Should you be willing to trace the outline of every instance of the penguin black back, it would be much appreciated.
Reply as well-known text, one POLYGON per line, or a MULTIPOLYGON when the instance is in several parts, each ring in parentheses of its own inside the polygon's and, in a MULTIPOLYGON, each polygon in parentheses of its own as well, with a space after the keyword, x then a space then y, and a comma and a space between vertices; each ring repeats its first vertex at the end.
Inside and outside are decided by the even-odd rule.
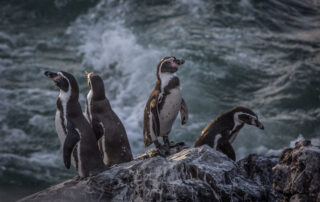
POLYGON ((105 92, 104 84, 102 79, 101 78, 101 77, 93 73, 87 73, 87 77, 89 78, 90 76, 90 79, 88 79, 88 84, 93 92, 92 98, 95 100, 101 100, 106 99, 105 92))
POLYGON ((196 147, 206 144, 226 154, 231 159, 235 160, 235 153, 231 145, 240 130, 244 125, 244 124, 253 125, 261 129, 264 129, 263 125, 260 122, 257 115, 250 109, 243 107, 239 106, 234 108, 227 112, 222 114, 217 117, 204 128, 199 137, 196 141, 195 146, 196 147))
POLYGON ((86 109, 86 115, 94 131, 99 144, 100 151, 103 155, 104 163, 111 166, 112 165, 121 163, 131 161, 133 158, 131 150, 126 131, 120 119, 112 109, 108 99, 105 95, 104 86, 103 81, 100 76, 94 73, 87 74, 88 82, 90 90, 87 96, 86 109))
POLYGON ((78 99, 79 95, 79 88, 76 79, 69 73, 61 71, 56 73, 47 71, 45 74, 48 78, 52 79, 60 89, 60 93, 57 101, 56 122, 56 129, 63 148, 63 158, 66 168, 70 169, 71 160, 71 156, 73 157, 80 177, 86 177, 103 168, 104 166, 96 141, 95 136, 89 124, 83 115, 78 99))

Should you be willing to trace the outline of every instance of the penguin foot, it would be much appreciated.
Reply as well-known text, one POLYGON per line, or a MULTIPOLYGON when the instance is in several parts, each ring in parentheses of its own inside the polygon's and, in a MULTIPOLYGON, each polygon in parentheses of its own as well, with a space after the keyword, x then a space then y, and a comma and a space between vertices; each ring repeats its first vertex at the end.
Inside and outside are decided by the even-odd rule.
POLYGON ((165 146, 169 151, 171 148, 180 147, 178 146, 183 146, 186 144, 183 142, 179 142, 175 143, 171 141, 170 143, 165 144, 165 146))
POLYGON ((80 176, 78 175, 72 178, 72 179, 67 181, 63 183, 65 186, 72 186, 76 184, 80 181, 80 176))
POLYGON ((77 175, 72 179, 75 181, 80 181, 81 179, 82 178, 78 175, 77 175))
POLYGON ((163 146, 159 144, 160 145, 156 145, 156 147, 158 151, 158 153, 161 155, 159 156, 165 157, 169 155, 170 155, 170 149, 165 145, 163 146))
POLYGON ((170 151, 166 148, 164 147, 160 148, 162 149, 158 148, 158 152, 160 156, 165 157, 169 155, 170 155, 170 151))
POLYGON ((171 142, 170 144, 170 148, 172 148, 180 146, 184 146, 186 144, 183 142, 176 142, 178 143, 171 142))
POLYGON ((170 153, 169 147, 168 149, 166 146, 163 146, 156 140, 154 143, 160 156, 165 157, 169 155, 170 153))

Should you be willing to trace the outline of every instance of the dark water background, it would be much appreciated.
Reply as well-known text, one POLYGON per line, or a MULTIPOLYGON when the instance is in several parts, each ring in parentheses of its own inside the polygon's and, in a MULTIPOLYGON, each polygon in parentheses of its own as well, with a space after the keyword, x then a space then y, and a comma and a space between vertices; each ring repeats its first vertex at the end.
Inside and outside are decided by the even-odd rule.
POLYGON ((1 98, 0 111, 0 201, 11 201, 67 179, 75 175, 75 170, 65 170, 62 162, 59 142, 54 127, 55 102, 58 95, 58 89, 42 75, 45 70, 64 70, 76 75, 81 91, 80 101, 83 106, 88 88, 83 71, 94 71, 104 78, 107 95, 114 109, 123 121, 128 133, 132 149, 136 155, 145 150, 142 140, 142 126, 143 110, 146 100, 154 85, 156 65, 163 56, 172 55, 185 58, 186 62, 177 73, 181 80, 183 95, 189 107, 191 121, 185 126, 181 126, 177 120, 171 135, 171 140, 183 140, 191 147, 204 126, 217 115, 237 105, 247 106, 257 112, 265 127, 265 132, 248 126, 241 131, 234 144, 238 159, 243 158, 250 153, 275 154, 282 148, 298 138, 312 139, 313 143, 319 145, 320 113, 320 2, 313 0, 235 0, 200 0, 151 1, 65 0, 32 0, 22 1, 0 1, 0 94, 1 98))

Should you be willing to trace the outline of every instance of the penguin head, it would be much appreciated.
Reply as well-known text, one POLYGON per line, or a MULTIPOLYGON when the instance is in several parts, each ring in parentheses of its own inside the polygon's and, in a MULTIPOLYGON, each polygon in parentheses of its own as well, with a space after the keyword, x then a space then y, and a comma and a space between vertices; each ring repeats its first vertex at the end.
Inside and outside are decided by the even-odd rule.
POLYGON ((175 73, 180 65, 184 64, 184 60, 182 59, 178 59, 175 57, 171 56, 167 56, 167 57, 162 58, 158 64, 157 69, 157 73, 158 75, 163 74, 171 74, 175 73))
POLYGON ((264 130, 264 128, 263 124, 259 121, 258 117, 251 109, 243 107, 237 107, 233 109, 234 113, 234 116, 233 116, 235 120, 236 121, 240 123, 244 123, 249 125, 253 125, 263 130, 264 130))
POLYGON ((104 84, 102 78, 98 75, 94 73, 93 72, 89 73, 86 72, 86 76, 88 80, 88 85, 92 91, 94 100, 95 99, 105 99, 105 93, 104 84))
POLYGON ((54 81, 55 85, 59 87, 61 91, 62 92, 66 93, 70 92, 71 94, 71 96, 78 96, 79 92, 79 88, 77 83, 76 80, 72 74, 62 71, 56 72, 58 73, 47 71, 43 74, 54 81))

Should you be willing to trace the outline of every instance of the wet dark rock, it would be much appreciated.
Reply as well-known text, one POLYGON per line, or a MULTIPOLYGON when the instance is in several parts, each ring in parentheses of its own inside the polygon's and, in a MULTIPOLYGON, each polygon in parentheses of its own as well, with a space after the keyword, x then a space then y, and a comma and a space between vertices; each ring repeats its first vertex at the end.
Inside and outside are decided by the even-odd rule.
MULTIPOLYGON (((289 200, 291 201, 289 202, 309 202, 310 200, 308 196, 309 195, 303 194, 296 194, 292 196, 291 196, 289 200)), ((289 199, 287 198, 285 199, 284 200, 284 201, 289 199)))
POLYGON ((157 151, 153 149, 139 156, 132 161, 115 166, 110 169, 92 177, 79 181, 73 179, 46 189, 23 199, 20 201, 34 201, 38 202, 45 201, 272 201, 277 196, 268 188, 271 182, 269 178, 271 176, 270 171, 272 166, 276 161, 274 157, 270 159, 258 156, 251 156, 237 163, 233 161, 223 154, 207 146, 195 148, 187 148, 184 146, 179 146, 170 150, 172 154, 166 158, 158 156, 157 151), (257 162, 257 166, 253 165, 257 162))
POLYGON ((171 155, 162 158, 156 149, 151 149, 130 162, 117 165, 95 176, 80 181, 75 179, 64 182, 20 200, 34 202, 57 201, 184 201, 231 201, 272 202, 276 201, 287 202, 316 202, 320 201, 320 149, 311 145, 310 141, 298 141, 294 148, 287 148, 283 150, 279 158, 275 156, 268 157, 252 154, 236 163, 223 154, 205 145, 197 148, 189 148, 183 145, 178 145, 170 150, 171 155))
POLYGON ((310 141, 306 140, 301 140, 296 143, 294 148, 288 148, 283 150, 280 156, 279 162, 273 168, 273 188, 284 195, 283 201, 297 202, 304 201, 316 202, 320 201, 319 195, 320 191, 320 150, 318 147, 312 146, 310 141))
POLYGON ((276 164, 277 163, 279 158, 276 156, 265 156, 254 154, 250 154, 249 156, 239 161, 238 160, 238 165, 244 169, 245 171, 245 176, 261 186, 261 190, 262 188, 266 194, 266 201, 276 201, 280 198, 282 198, 282 194, 279 193, 272 188, 272 169, 276 164))

